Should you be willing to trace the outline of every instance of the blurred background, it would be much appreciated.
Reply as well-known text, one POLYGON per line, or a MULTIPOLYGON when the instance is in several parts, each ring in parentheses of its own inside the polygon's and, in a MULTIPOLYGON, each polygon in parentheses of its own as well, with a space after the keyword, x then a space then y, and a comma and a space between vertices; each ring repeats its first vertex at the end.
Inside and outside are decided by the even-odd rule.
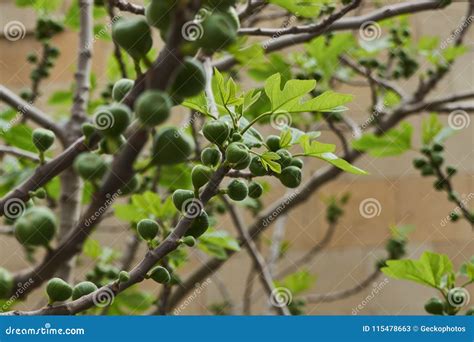
MULTIPOLYGON (((277 266, 277 271, 291 264, 317 243, 323 237, 328 225, 325 219, 326 201, 329 197, 350 193, 351 197, 344 209, 345 214, 336 228, 334 236, 326 248, 304 267, 311 275, 311 286, 300 295, 321 294, 353 288, 374 272, 376 261, 386 255, 385 246, 392 225, 413 225, 415 229, 410 233, 407 257, 418 258, 423 251, 428 250, 446 254, 453 260, 456 268, 474 255, 473 231, 467 222, 445 223, 445 219, 454 208, 452 203, 447 201, 445 194, 435 191, 432 186, 433 179, 420 177, 419 172, 412 167, 412 159, 417 156, 417 152, 409 152, 400 157, 376 159, 366 155, 357 161, 356 165, 370 172, 369 176, 342 175, 313 195, 311 199, 290 212, 288 216, 271 227, 262 241, 263 254, 269 256, 268 243, 276 226, 285 225, 284 240, 289 246, 285 256, 277 266), (376 215, 361 215, 360 204, 370 199, 375 205, 376 215)), ((336 302, 307 305, 305 314, 326 315, 352 314, 373 315, 424 314, 423 305, 431 293, 424 287, 411 283, 389 279, 381 274, 360 292, 336 302)), ((16 8, 14 1, 0 0, 0 29, 12 21, 20 21, 26 28, 26 36, 15 41, 0 38, 0 83, 16 92, 29 87, 31 66, 26 60, 27 53, 41 49, 33 35, 36 13, 28 8, 16 8)), ((224 267, 200 287, 199 293, 187 302, 180 314, 211 314, 210 306, 223 303, 223 296, 229 295, 235 302, 235 312, 239 312, 252 263, 246 252, 242 251, 231 258, 224 267)), ((474 192, 474 124, 471 123, 447 141, 445 158, 450 165, 455 165, 459 171, 454 180, 454 186, 461 195, 468 196, 474 192)), ((40 94, 50 94, 57 91, 70 89, 75 67, 77 48, 77 32, 67 29, 52 41, 62 52, 49 78, 41 84, 40 94)), ((409 17, 414 38, 427 34, 446 39, 465 14, 466 4, 460 0, 442 11, 428 11, 409 17)), ((474 88, 474 30, 470 30, 464 42, 470 51, 457 60, 451 73, 439 85, 431 97, 474 88)), ((98 91, 107 84, 111 68, 117 68, 112 58, 113 48, 110 41, 96 40, 93 49, 93 72, 98 91)), ((119 251, 123 249, 129 235, 129 225, 117 219, 106 219, 94 233, 93 238, 119 251)), ((14 238, 0 236, 0 261, 2 266, 10 270, 18 270, 29 266, 22 250, 14 238)), ((348 114, 359 124, 367 119, 370 100, 368 88, 339 86, 338 91, 355 94, 355 100, 349 104, 348 114)), ((252 294, 253 314, 268 312, 265 293, 256 277, 252 294)), ((70 110, 49 104, 47 96, 42 95, 36 102, 36 106, 58 118, 70 110)), ((185 278, 208 258, 197 250, 190 253, 191 263, 179 273, 185 278)), ((81 281, 93 262, 87 258, 81 258, 74 277, 81 281)), ((408 118, 415 128, 414 146, 420 147, 419 129, 423 112, 408 118)), ((24 303, 17 304, 18 308, 30 309, 42 303, 37 291, 24 303)), ((268 205, 283 195, 285 190, 275 182, 276 187, 263 200, 268 205)), ((217 228, 236 234, 230 220, 226 215, 218 223, 217 228)), ((342 147, 329 130, 324 130, 320 140, 338 144, 338 153, 342 147)), ((172 120, 177 124, 188 120, 188 113, 183 109, 175 112, 172 120)), ((322 163, 312 162, 305 169, 305 178, 322 167, 322 163)), ((146 280, 141 286, 152 294, 159 293, 156 285, 146 280)), ((413 89, 416 84, 401 83, 405 89, 413 89)), ((252 223, 252 215, 245 214, 246 224, 252 223)), ((243 87, 253 85, 256 81, 246 80, 243 87)), ((69 1, 64 1, 63 11, 67 11, 69 1)), ((137 261, 143 255, 144 249, 137 254, 137 261)), ((369 3, 363 11, 372 9, 369 3)), ((446 123, 447 117, 442 115, 441 120, 446 123)), ((0 102, 0 111, 6 106, 0 102)), ((265 21, 262 26, 272 25, 265 21)), ((299 50, 295 47, 287 52, 299 50)), ((471 209, 474 203, 467 203, 471 209)))

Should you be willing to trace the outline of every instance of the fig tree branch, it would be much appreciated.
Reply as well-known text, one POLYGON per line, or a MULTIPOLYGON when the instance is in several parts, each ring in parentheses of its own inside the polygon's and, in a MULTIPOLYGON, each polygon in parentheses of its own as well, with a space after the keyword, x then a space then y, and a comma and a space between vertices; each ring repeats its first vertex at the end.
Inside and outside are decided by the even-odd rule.
POLYGON ((111 3, 116 7, 122 11, 124 11, 136 14, 143 15, 145 14, 145 9, 143 6, 135 4, 134 3, 123 0, 111 0, 111 3))
POLYGON ((37 154, 24 150, 15 147, 7 146, 0 145, 0 157, 5 154, 7 154, 22 158, 28 159, 37 163, 41 162, 37 154))
MULTIPOLYGON (((6 103, 11 107, 16 110, 17 110, 20 116, 24 116, 39 125, 54 132, 62 144, 65 145, 67 140, 63 129, 54 121, 47 115, 31 104, 24 100, 13 92, 4 86, 0 84, 0 99, 6 103)), ((17 120, 20 121, 21 117, 17 120)))
MULTIPOLYGON (((245 225, 239 213, 236 209, 225 196, 220 196, 228 210, 235 227, 238 231, 241 240, 245 241, 245 245, 253 261, 262 282, 262 284, 267 294, 267 298, 269 299, 276 295, 274 285, 274 281, 271 275, 264 258, 258 250, 253 240, 245 228, 245 225)), ((274 306, 274 308, 279 314, 287 316, 291 314, 285 304, 281 306, 274 306)))

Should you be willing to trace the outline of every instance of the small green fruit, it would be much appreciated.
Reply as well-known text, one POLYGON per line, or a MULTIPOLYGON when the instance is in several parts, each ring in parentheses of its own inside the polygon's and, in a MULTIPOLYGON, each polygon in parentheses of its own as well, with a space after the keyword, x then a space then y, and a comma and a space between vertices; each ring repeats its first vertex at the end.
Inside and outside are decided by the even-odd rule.
POLYGON ((204 89, 206 81, 205 71, 203 66, 198 60, 188 57, 186 57, 183 64, 178 68, 174 76, 173 83, 171 89, 171 93, 173 97, 184 98, 191 97, 199 94, 204 89))
POLYGON ((432 161, 433 165, 438 166, 442 165, 443 161, 444 163, 444 158, 439 154, 433 154, 432 157, 432 161))
POLYGON ((244 144, 239 142, 234 142, 230 144, 229 144, 226 150, 226 160, 231 164, 237 164, 248 161, 249 156, 249 151, 248 147, 244 144))
POLYGON ((223 13, 229 17, 230 21, 233 25, 234 29, 238 31, 240 28, 240 23, 239 16, 235 7, 231 6, 229 6, 223 13))
POLYGON ((265 169, 258 156, 254 156, 251 161, 250 166, 249 164, 249 169, 253 176, 263 176, 267 174, 267 170, 265 169))
POLYGON ((32 133, 33 143, 38 150, 39 151, 43 152, 47 150, 53 145, 55 138, 55 134, 51 131, 47 129, 40 128, 36 128, 32 133))
POLYGON ((227 123, 223 121, 217 120, 211 120, 213 121, 208 121, 204 124, 203 129, 203 133, 207 140, 214 144, 221 145, 228 139, 230 133, 230 129, 227 123))
POLYGON ((446 171, 449 177, 450 177, 454 176, 457 172, 457 169, 456 168, 452 166, 448 166, 446 169, 446 171))
POLYGON ((250 183, 248 187, 248 193, 249 197, 256 199, 260 197, 263 193, 263 188, 261 184, 257 182, 254 181, 250 183))
POLYGON ((444 307, 443 302, 439 299, 435 297, 434 297, 430 299, 429 299, 424 306, 426 312, 435 315, 443 315, 443 311, 444 307))
POLYGON ((0 267, 0 298, 7 298, 10 294, 12 290, 13 286, 13 277, 11 273, 5 269, 0 267))
POLYGON ((72 287, 68 283, 63 280, 59 278, 53 278, 47 282, 46 291, 49 298, 49 303, 51 304, 55 302, 61 301, 65 301, 70 298, 73 292, 72 287))
POLYGON ((279 150, 275 152, 281 157, 276 161, 284 168, 288 166, 290 166, 292 160, 292 156, 290 152, 288 150, 284 149, 279 149, 279 150))
POLYGON ((54 236, 56 232, 57 226, 56 218, 53 212, 48 207, 31 207, 25 211, 21 217, 16 220, 15 225, 15 236, 20 243, 25 246, 47 246, 54 236))
POLYGON ((99 143, 99 154, 115 154, 121 147, 126 141, 125 136, 121 135, 117 137, 107 137, 102 139, 99 143))
POLYGON ((239 133, 233 133, 232 136, 232 141, 235 142, 239 142, 243 140, 243 138, 241 134, 239 133))
POLYGON ((107 137, 117 137, 121 135, 127 128, 130 123, 131 117, 131 113, 129 108, 125 105, 116 103, 112 105, 99 108, 95 113, 93 119, 94 125, 98 131, 99 130, 101 134, 107 137))
POLYGON ((133 175, 131 179, 120 188, 120 195, 124 196, 134 192, 139 188, 140 184, 140 180, 138 176, 137 175, 133 175))
POLYGON ((241 201, 243 200, 247 197, 249 190, 247 186, 243 181, 239 179, 235 179, 228 185, 227 189, 227 193, 230 198, 235 201, 241 201))
POLYGON ((201 153, 201 160, 204 165, 213 166, 217 166, 219 163, 222 157, 221 153, 218 149, 209 147, 204 149, 201 153))
POLYGON ((138 233, 144 240, 149 241, 153 240, 156 236, 157 235, 159 230, 159 226, 157 222, 153 220, 149 219, 144 219, 140 221, 139 221, 137 225, 137 231, 138 233))
POLYGON ((94 292, 99 289, 98 288, 95 284, 89 281, 83 281, 85 282, 81 282, 74 286, 74 287, 72 291, 72 299, 75 300, 94 292))
POLYGON ((465 314, 467 316, 474 316, 474 307, 472 307, 468 309, 465 314))
POLYGON ((184 244, 188 246, 188 247, 192 247, 195 246, 196 242, 195 238, 192 236, 185 236, 182 240, 184 244))
POLYGON ((270 135, 267 137, 266 144, 270 151, 275 152, 279 150, 280 148, 280 137, 275 135, 270 135))
POLYGON ((86 122, 87 123, 82 124, 81 129, 82 133, 86 138, 87 139, 91 137, 93 133, 95 133, 96 130, 94 126, 90 123, 86 122))
POLYGON ((153 161, 158 165, 168 165, 181 163, 187 160, 193 151, 193 141, 187 136, 175 127, 165 127, 158 131, 155 137, 153 147, 153 161))
POLYGON ((298 167, 294 166, 288 166, 284 168, 283 168, 282 172, 278 176, 279 179, 282 184, 289 188, 295 188, 299 186, 301 182, 302 175, 301 171, 298 167))
POLYGON ((421 168, 421 175, 424 176, 429 176, 434 174, 434 170, 428 163, 421 168))
POLYGON ((112 96, 113 100, 117 102, 121 102, 128 92, 132 89, 134 85, 134 81, 130 79, 119 79, 114 85, 112 89, 112 96))
POLYGON ((165 31, 169 28, 174 9, 177 2, 174 0, 152 0, 149 5, 145 9, 145 13, 146 19, 149 25, 165 31))
POLYGON ((170 97, 165 93, 160 91, 154 90, 148 90, 141 95, 138 99, 135 105, 135 113, 143 125, 151 127, 158 125, 162 123, 168 119, 172 105, 172 101, 170 97))
POLYGON ((413 160, 413 166, 418 169, 420 169, 426 165, 426 161, 424 159, 420 158, 417 158, 413 160))
POLYGON ((206 166, 202 165, 197 165, 195 166, 194 166, 191 173, 192 181, 193 185, 195 189, 198 189, 205 185, 210 179, 212 176, 212 169, 206 166))
POLYGON ((120 271, 118 278, 119 282, 122 283, 128 282, 130 279, 130 274, 128 272, 121 270, 123 271, 120 271))
POLYGON ((241 161, 236 164, 233 165, 233 168, 237 170, 241 170, 245 169, 249 166, 251 161, 251 157, 249 153, 246 158, 242 159, 241 161))
POLYGON ((161 266, 157 266, 151 270, 150 274, 150 278, 157 282, 158 283, 162 284, 166 284, 170 282, 171 278, 169 271, 165 268, 161 266))
POLYGON ((73 167, 76 172, 85 180, 94 180, 101 179, 107 171, 107 164, 104 159, 100 156, 94 153, 90 152, 86 152, 79 155, 74 162, 73 167))
POLYGON ((304 163, 302 159, 296 158, 292 158, 290 164, 290 166, 295 166, 299 168, 300 169, 302 169, 304 165, 304 163))
POLYGON ((185 211, 185 208, 183 208, 184 204, 194 198, 194 192, 190 190, 179 189, 173 192, 172 199, 173 203, 177 210, 181 211, 185 211))
POLYGON ((444 146, 442 144, 436 143, 433 146, 433 151, 438 152, 440 152, 444 150, 444 146))
POLYGON ((209 226, 209 218, 207 214, 203 209, 200 214, 194 219, 192 224, 191 225, 191 226, 186 233, 185 236, 191 236, 197 239, 198 238, 203 234, 205 233, 209 226))
POLYGON ((203 36, 198 42, 206 51, 216 51, 222 49, 235 42, 237 35, 237 31, 234 20, 228 15, 218 12, 214 12, 212 15, 205 19, 202 24, 203 30, 203 36))
POLYGON ((139 60, 149 52, 153 44, 150 28, 144 18, 138 16, 131 18, 122 18, 114 22, 112 26, 112 36, 115 42, 121 46, 134 60, 139 60))

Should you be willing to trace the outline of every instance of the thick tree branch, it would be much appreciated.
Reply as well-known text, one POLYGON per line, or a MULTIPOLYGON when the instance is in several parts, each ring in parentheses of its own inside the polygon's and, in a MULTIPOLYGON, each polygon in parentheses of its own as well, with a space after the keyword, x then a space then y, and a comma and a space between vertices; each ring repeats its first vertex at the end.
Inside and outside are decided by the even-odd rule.
POLYGON ((145 9, 143 6, 139 5, 123 0, 111 0, 111 1, 115 7, 116 7, 122 11, 124 11, 140 15, 144 15, 145 13, 145 9))
POLYGON ((15 147, 7 146, 0 145, 0 158, 3 154, 7 154, 22 158, 25 158, 38 163, 40 162, 40 160, 37 154, 24 150, 15 147))

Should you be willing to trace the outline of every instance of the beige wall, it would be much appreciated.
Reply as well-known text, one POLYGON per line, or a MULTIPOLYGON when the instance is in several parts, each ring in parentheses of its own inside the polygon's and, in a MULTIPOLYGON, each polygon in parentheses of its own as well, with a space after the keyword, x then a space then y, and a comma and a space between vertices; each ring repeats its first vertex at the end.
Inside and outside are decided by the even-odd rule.
MULTIPOLYGON (((372 271, 376 260, 384 255, 384 243, 388 235, 388 226, 394 224, 414 224, 417 230, 412 233, 408 249, 410 257, 417 257, 426 249, 448 254, 454 261, 457 267, 474 254, 473 234, 469 225, 463 221, 442 227, 441 222, 454 207, 443 194, 432 190, 432 179, 422 179, 411 166, 411 161, 416 154, 410 152, 399 158, 375 159, 363 156, 356 164, 371 172, 370 176, 343 175, 314 195, 307 202, 291 212, 288 218, 285 238, 291 243, 290 251, 280 266, 289 265, 320 239, 326 228, 322 198, 351 191, 352 196, 343 219, 329 247, 308 265, 308 269, 317 276, 316 284, 309 293, 320 293, 336 291, 352 287, 372 271), (367 198, 375 198, 380 202, 382 210, 379 216, 367 220, 359 214, 359 203, 367 198)), ((423 314, 422 306, 430 291, 420 286, 390 279, 380 292, 361 309, 360 314, 423 314)), ((0 39, 0 82, 13 89, 18 90, 29 85, 29 66, 25 61, 26 53, 39 47, 29 35, 15 43, 0 39)), ((459 168, 459 174, 455 179, 455 187, 462 195, 474 192, 474 173, 473 153, 474 125, 471 124, 448 141, 446 160, 459 168)), ((42 85, 41 91, 46 94, 69 87, 74 70, 77 39, 74 33, 66 32, 55 39, 55 44, 61 47, 62 55, 49 80, 42 85)), ((415 34, 439 34, 442 40, 447 37, 446 28, 454 28, 465 10, 465 3, 454 3, 449 10, 441 12, 425 12, 412 19, 415 34)), ((449 77, 440 84, 433 97, 474 87, 474 53, 472 46, 474 34, 471 30, 466 40, 471 51, 458 61, 449 77)), ((251 264, 250 260, 243 251, 232 258, 218 274, 239 305, 247 279, 248 270, 251 264)), ((334 303, 308 306, 308 314, 349 314, 373 291, 370 287, 359 294, 334 303)), ((13 239, 0 237, 0 264, 12 270, 27 267, 21 248, 13 239)), ((93 237, 120 251, 124 243, 128 228, 123 222, 110 220, 93 237)), ((216 287, 217 279, 211 279, 210 285, 204 287, 201 293, 182 313, 196 314, 208 312, 205 306, 222 300, 216 287)), ((100 84, 106 80, 107 59, 111 52, 109 44, 98 42, 94 45, 94 57, 93 70, 100 84)), ((368 105, 368 93, 360 89, 342 89, 357 94, 356 100, 350 106, 349 114, 362 122, 368 105)), ((11 10, 5 11, 1 8, 0 27, 10 20, 19 20, 31 23, 34 14, 11 10)), ((260 285, 256 282, 253 302, 264 306, 266 299, 260 285)), ((81 257, 76 276, 79 280, 90 266, 91 261, 81 257)), ((196 268, 204 256, 195 250, 191 254, 192 264, 187 267, 188 272, 196 268)), ((222 218, 217 228, 232 231, 232 225, 228 218, 222 218)), ((283 189, 277 189, 264 201, 269 204, 281 196, 283 189)), ((322 164, 312 163, 305 170, 306 176, 320 168, 322 164)), ((18 307, 29 307, 38 303, 38 295, 18 307)), ((321 140, 336 142, 335 138, 325 131, 321 140)), ((46 111, 50 110, 42 96, 37 105, 46 111)), ((421 121, 419 117, 413 117, 408 120, 418 129, 421 121)), ((144 286, 151 291, 159 291, 153 283, 145 282, 144 286)), ((176 122, 184 119, 183 113, 176 113, 176 122)), ((380 284, 386 278, 382 275, 375 283, 380 284)), ((414 142, 419 147, 419 138, 416 132, 414 142)), ((404 88, 411 89, 414 84, 403 84, 404 88)))

